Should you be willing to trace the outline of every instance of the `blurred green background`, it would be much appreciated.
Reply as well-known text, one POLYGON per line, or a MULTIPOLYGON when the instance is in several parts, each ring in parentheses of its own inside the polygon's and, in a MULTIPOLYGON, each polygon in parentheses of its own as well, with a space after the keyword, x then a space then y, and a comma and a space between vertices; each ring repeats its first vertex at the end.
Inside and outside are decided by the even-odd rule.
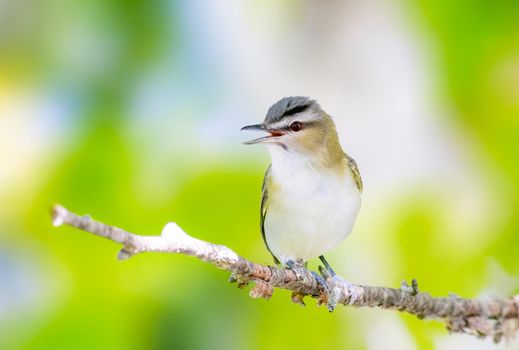
POLYGON ((116 261, 117 245, 69 228, 52 228, 48 208, 57 201, 75 211, 138 233, 158 234, 167 221, 175 221, 193 236, 229 246, 240 254, 257 262, 272 263, 259 234, 258 222, 261 180, 269 159, 266 149, 241 146, 240 126, 261 121, 268 107, 282 96, 305 95, 318 99, 324 109, 335 117, 344 148, 358 161, 365 184, 364 202, 353 235, 327 258, 342 276, 357 283, 397 286, 405 279, 417 278, 421 289, 440 296, 452 292, 468 297, 491 295, 507 296, 519 292, 519 11, 518 1, 295 1, 182 1, 178 0, 122 1, 0 0, 0 349, 143 349, 468 349, 505 348, 466 336, 448 335, 441 324, 387 311, 341 308, 330 314, 310 301, 305 309, 291 303, 287 292, 277 290, 270 301, 249 299, 248 293, 226 283, 228 274, 186 256, 144 254, 123 262, 116 261))

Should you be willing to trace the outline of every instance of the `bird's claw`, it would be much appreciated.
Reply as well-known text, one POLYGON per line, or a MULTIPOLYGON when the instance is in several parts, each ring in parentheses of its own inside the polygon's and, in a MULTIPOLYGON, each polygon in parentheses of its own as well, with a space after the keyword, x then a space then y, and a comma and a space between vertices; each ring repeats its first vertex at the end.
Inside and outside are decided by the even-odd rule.
POLYGON ((298 279, 304 278, 306 269, 304 268, 304 264, 301 263, 297 261, 289 260, 285 263, 284 269, 286 270, 292 270, 298 279))
POLYGON ((327 293, 329 292, 329 288, 324 278, 314 271, 311 271, 311 273, 314 277, 323 292, 327 293))
POLYGON ((292 260, 287 260, 286 264, 285 269, 290 269, 290 270, 294 269, 295 265, 296 265, 294 261, 292 260))
MULTIPOLYGON (((336 307, 341 300, 341 297, 344 297, 344 289, 348 292, 347 297, 350 303, 355 302, 360 296, 358 293, 358 289, 353 285, 351 283, 336 275, 332 277, 325 273, 324 275, 327 281, 326 286, 322 293, 319 297, 318 301, 319 305, 326 304, 329 311, 332 312, 336 307)), ((316 280, 320 280, 316 278, 316 280)))

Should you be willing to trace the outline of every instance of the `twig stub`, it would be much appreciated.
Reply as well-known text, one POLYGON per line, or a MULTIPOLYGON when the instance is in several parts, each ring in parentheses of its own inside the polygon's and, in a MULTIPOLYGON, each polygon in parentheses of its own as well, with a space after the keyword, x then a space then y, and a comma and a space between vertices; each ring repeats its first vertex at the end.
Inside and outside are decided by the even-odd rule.
POLYGON ((417 282, 413 279, 410 286, 404 281, 399 289, 391 288, 354 285, 336 276, 332 278, 321 268, 321 275, 326 282, 328 292, 324 296, 315 275, 305 268, 291 269, 281 269, 254 263, 238 255, 228 247, 199 240, 190 236, 174 223, 170 223, 165 226, 160 236, 141 236, 94 220, 87 216, 80 216, 59 205, 52 208, 52 222, 54 226, 68 225, 111 240, 123 246, 117 257, 122 260, 137 254, 147 252, 157 252, 188 255, 231 272, 230 282, 237 282, 242 288, 250 281, 257 283, 250 291, 251 298, 270 298, 275 288, 279 288, 293 291, 292 300, 302 305, 305 295, 317 298, 319 304, 327 302, 329 308, 334 308, 336 304, 350 305, 358 307, 377 307, 381 309, 391 309, 409 313, 423 318, 444 320, 448 329, 452 332, 466 333, 480 337, 490 337, 496 341, 514 336, 519 331, 519 296, 506 299, 466 299, 455 296, 436 298, 419 291, 417 282))

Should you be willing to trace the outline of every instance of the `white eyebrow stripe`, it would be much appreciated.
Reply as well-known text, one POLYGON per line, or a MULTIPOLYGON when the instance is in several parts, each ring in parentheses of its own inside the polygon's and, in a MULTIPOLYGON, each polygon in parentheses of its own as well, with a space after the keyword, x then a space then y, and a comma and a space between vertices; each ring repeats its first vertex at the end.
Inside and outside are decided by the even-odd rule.
POLYGON ((269 125, 269 128, 276 129, 282 129, 288 126, 289 125, 289 121, 285 118, 275 123, 269 125))
POLYGON ((301 113, 297 114, 285 117, 281 120, 277 122, 270 125, 268 126, 274 129, 282 129, 288 127, 291 123, 295 121, 299 121, 303 123, 306 123, 311 122, 317 120, 317 119, 313 113, 301 113))

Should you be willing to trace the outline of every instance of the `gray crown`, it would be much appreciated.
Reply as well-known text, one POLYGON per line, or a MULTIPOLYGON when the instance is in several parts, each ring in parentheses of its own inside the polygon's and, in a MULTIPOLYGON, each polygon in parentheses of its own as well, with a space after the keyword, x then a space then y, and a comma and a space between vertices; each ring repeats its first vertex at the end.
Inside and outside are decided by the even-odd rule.
POLYGON ((265 123, 268 124, 274 123, 280 121, 283 117, 291 115, 302 112, 308 109, 313 106, 318 106, 316 101, 312 100, 308 97, 302 96, 295 96, 293 97, 285 97, 280 100, 271 106, 266 114, 265 123))

